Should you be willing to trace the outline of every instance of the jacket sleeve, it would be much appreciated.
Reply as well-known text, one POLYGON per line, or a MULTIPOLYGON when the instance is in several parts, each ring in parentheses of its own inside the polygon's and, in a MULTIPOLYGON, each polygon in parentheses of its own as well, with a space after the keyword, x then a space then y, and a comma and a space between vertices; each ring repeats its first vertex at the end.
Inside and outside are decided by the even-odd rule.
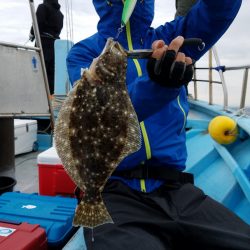
POLYGON ((203 39, 206 45, 205 49, 202 51, 189 47, 184 48, 183 51, 187 55, 191 57, 195 60, 197 60, 209 50, 222 36, 226 31, 233 21, 237 14, 241 6, 242 0, 199 0, 193 7, 185 17, 179 17, 174 21, 161 26, 156 29, 157 36, 162 38, 167 43, 171 42, 167 39, 170 37, 174 38, 180 35, 184 36, 184 38, 197 37, 203 39))
POLYGON ((82 69, 89 68, 91 62, 90 60, 88 61, 81 51, 82 44, 80 42, 72 47, 68 55, 66 60, 68 73, 69 75, 69 79, 71 83, 72 87, 76 81, 80 79, 82 69))
POLYGON ((96 34, 92 36, 75 44, 70 50, 67 57, 66 61, 69 77, 69 81, 70 80, 72 87, 76 81, 80 79, 81 75, 83 69, 89 68, 94 58, 98 57, 102 50, 100 49, 98 50, 99 47, 102 48, 104 47, 105 43, 101 44, 100 43, 96 35, 96 34), (97 44, 100 46, 93 46, 93 44, 97 44), (88 48, 91 47, 91 49, 88 48))

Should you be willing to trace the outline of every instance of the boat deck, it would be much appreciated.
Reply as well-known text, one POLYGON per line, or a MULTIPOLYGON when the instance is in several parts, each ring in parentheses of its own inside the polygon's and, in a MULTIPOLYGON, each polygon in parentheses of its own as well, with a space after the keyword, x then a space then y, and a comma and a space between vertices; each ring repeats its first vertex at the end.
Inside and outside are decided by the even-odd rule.
POLYGON ((42 152, 37 151, 39 152, 34 152, 18 155, 15 158, 15 171, 14 175, 17 182, 16 186, 14 187, 14 191, 19 191, 25 193, 38 193, 39 189, 38 171, 37 160, 37 155, 42 152))

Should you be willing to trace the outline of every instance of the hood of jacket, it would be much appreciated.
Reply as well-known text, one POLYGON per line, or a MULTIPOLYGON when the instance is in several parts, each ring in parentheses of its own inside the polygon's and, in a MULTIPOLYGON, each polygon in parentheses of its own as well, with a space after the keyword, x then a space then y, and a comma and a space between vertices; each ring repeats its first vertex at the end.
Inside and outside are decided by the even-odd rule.
MULTIPOLYGON (((112 37, 116 37, 118 30, 121 26, 121 19, 123 7, 123 0, 92 0, 96 11, 100 18, 97 28, 99 34, 105 38, 112 37)), ((133 38, 137 37, 142 39, 151 25, 154 15, 154 0, 138 0, 129 21, 131 31, 133 38)), ((125 31, 120 35, 119 40, 125 39, 125 31)))
POLYGON ((58 0, 44 0, 44 4, 48 6, 48 7, 52 7, 51 6, 56 9, 59 10, 61 6, 60 5, 58 2, 58 0))

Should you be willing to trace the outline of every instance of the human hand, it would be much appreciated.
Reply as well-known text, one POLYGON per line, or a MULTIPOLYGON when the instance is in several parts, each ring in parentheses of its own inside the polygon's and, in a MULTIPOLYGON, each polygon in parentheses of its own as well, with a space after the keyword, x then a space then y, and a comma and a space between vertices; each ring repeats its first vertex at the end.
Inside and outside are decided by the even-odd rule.
POLYGON ((30 33, 29 35, 29 39, 32 43, 34 41, 35 37, 34 35, 30 33))
POLYGON ((149 76, 152 80, 166 87, 174 88, 178 88, 185 84, 186 84, 192 80, 194 70, 193 67, 192 60, 190 57, 186 57, 184 53, 178 51, 182 45, 184 41, 183 37, 180 36, 171 41, 168 47, 163 40, 156 40, 152 45, 153 53, 147 64, 147 68, 149 76))

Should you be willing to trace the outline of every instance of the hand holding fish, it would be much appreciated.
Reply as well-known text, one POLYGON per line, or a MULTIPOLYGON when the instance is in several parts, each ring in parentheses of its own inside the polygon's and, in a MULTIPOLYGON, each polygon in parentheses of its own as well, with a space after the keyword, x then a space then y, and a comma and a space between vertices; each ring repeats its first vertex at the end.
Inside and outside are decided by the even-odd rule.
POLYGON ((154 81, 164 86, 174 88, 178 88, 192 80, 193 72, 193 66, 191 57, 186 57, 184 53, 180 52, 179 51, 184 41, 183 37, 180 36, 171 41, 168 47, 163 40, 156 40, 152 45, 153 52, 152 56, 148 61, 147 68, 150 78, 154 81))

